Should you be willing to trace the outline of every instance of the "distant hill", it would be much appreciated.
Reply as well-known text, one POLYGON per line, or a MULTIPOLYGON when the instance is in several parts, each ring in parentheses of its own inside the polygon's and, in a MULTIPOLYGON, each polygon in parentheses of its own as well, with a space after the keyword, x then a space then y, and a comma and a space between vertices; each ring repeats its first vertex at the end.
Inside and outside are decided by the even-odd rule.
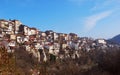
POLYGON ((116 44, 120 44, 120 34, 118 35, 117 35, 111 39, 108 40, 109 43, 116 44))

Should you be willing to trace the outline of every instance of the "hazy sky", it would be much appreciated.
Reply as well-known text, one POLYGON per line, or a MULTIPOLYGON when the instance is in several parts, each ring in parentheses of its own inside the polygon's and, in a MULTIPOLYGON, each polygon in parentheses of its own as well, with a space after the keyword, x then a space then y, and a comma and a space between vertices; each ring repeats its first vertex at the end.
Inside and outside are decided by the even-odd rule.
POLYGON ((86 36, 96 38, 110 38, 118 34, 120 34, 120 0, 0 0, 0 18, 9 19, 17 19, 21 21, 22 23, 31 27, 35 27, 43 31, 48 30, 52 30, 57 32, 70 33, 70 32, 77 33, 80 37, 82 36, 86 36))

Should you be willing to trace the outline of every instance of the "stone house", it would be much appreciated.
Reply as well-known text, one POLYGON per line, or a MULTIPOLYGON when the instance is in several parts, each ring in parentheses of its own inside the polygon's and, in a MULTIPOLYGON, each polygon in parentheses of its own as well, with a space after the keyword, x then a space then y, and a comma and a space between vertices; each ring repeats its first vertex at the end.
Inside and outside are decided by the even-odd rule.
POLYGON ((97 38, 96 43, 101 44, 106 44, 106 41, 103 39, 98 39, 97 38))
POLYGON ((24 42, 24 40, 25 36, 20 34, 19 33, 16 37, 16 42, 20 44, 23 44, 24 42))
POLYGON ((20 21, 16 20, 10 20, 13 24, 14 22, 14 28, 15 26, 14 31, 15 29, 15 34, 18 34, 19 33, 19 29, 22 24, 20 21))

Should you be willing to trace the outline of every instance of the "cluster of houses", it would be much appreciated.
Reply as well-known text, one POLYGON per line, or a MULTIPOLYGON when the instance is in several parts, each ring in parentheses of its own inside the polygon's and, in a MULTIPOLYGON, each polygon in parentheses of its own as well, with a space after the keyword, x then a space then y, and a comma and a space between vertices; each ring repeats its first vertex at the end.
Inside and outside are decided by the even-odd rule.
POLYGON ((31 54, 37 58, 38 58, 39 63, 41 61, 45 61, 45 63, 48 59, 53 60, 51 57, 60 58, 60 59, 69 58, 75 59, 76 57, 79 58, 80 56, 80 52, 81 50, 87 52, 89 52, 91 50, 96 50, 94 49, 99 48, 104 49, 109 46, 108 45, 106 41, 103 39, 97 39, 95 40, 91 38, 85 37, 78 37, 77 34, 73 33, 66 34, 64 33, 57 33, 51 30, 50 30, 43 32, 35 28, 28 27, 27 25, 23 25, 20 21, 16 20, 7 20, 1 19, 0 22, 0 46, 4 46, 3 45, 7 48, 8 52, 14 52, 15 48, 15 47, 24 46, 26 51, 30 54, 31 54))

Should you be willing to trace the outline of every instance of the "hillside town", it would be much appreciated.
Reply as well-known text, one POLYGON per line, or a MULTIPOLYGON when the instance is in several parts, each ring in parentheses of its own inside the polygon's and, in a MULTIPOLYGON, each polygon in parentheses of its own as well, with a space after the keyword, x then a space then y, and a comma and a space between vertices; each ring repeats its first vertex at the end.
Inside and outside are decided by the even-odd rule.
POLYGON ((114 45, 110 44, 107 43, 105 39, 96 39, 85 37, 78 37, 78 35, 74 33, 64 34, 66 33, 58 33, 51 30, 48 30, 44 32, 39 30, 35 28, 28 27, 28 26, 23 24, 18 20, 8 20, 0 19, 0 46, 6 46, 4 47, 8 50, 6 51, 12 53, 15 51, 16 48, 22 47, 21 46, 25 48, 26 51, 30 54, 31 54, 38 59, 38 62, 45 62, 49 60, 52 61, 54 61, 58 59, 64 59, 68 58, 75 59, 80 57, 81 53, 81 51, 88 52, 96 50, 96 48, 98 49, 102 49, 105 53, 105 48, 112 47, 114 47, 114 45), (54 56, 54 60, 53 58, 54 56))
MULTIPOLYGON (((79 37, 77 34, 73 33, 66 34, 64 33, 58 33, 51 30, 48 30, 44 32, 39 30, 39 29, 33 27, 33 28, 23 24, 18 20, 8 20, 0 19, 0 49, 1 47, 0 51, 5 48, 9 54, 13 54, 17 51, 15 50, 19 50, 17 53, 27 52, 28 55, 27 58, 22 57, 25 59, 25 61, 28 57, 28 60, 30 59, 33 60, 35 58, 39 64, 48 62, 52 62, 54 64, 57 60, 60 62, 61 62, 65 61, 70 60, 68 62, 72 62, 71 60, 77 60, 77 62, 75 62, 80 64, 79 61, 83 63, 85 64, 83 67, 83 64, 81 66, 83 70, 85 65, 87 64, 83 61, 88 60, 94 61, 100 64, 103 60, 99 57, 103 56, 103 54, 109 54, 109 53, 108 49, 109 50, 115 49, 115 51, 118 50, 120 49, 120 46, 116 44, 108 43, 108 41, 104 39, 96 39, 85 37, 79 37), (94 53, 97 52, 96 54, 94 53), (20 50, 21 52, 19 52, 20 50), (101 54, 102 51, 102 55, 101 54), (87 57, 88 55, 88 59, 87 57)), ((42 75, 39 73, 43 70, 37 71, 38 69, 30 67, 30 73, 33 75, 42 75)), ((0 62, 1 60, 3 55, 2 52, 5 53, 4 51, 0 52, 0 62)), ((21 56, 18 54, 17 57, 18 60, 21 60, 21 56), (20 58, 18 58, 19 56, 20 58)), ((19 65, 21 65, 20 62, 21 61, 17 61, 19 65)), ((52 69, 50 69, 49 73, 51 73, 52 69)), ((91 63, 88 61, 88 65, 91 63)), ((28 63, 31 61, 28 61, 26 63, 28 63)), ((73 63, 75 67, 76 64, 73 63)), ((113 53, 114 51, 109 51, 112 52, 113 53)), ((69 63, 70 65, 68 66, 71 66, 71 64, 69 63)), ((60 64, 59 68, 61 66, 60 64)), ((89 69, 89 68, 90 67, 86 68, 89 69)), ((62 70, 61 74, 63 72, 62 70)), ((49 71, 49 66, 48 69, 49 71)), ((29 68, 28 71, 29 73, 29 68)), ((35 64, 34 62, 33 64, 35 64)), ((96 65, 95 63, 94 65, 96 65)), ((63 66, 65 66, 64 64, 63 66)), ((68 71, 67 73, 69 73, 68 71)), ((51 75, 53 75, 52 73, 51 75)), ((72 73, 71 75, 73 75, 72 73)), ((24 56, 24 53, 23 54, 24 56)), ((91 64, 92 66, 92 63, 91 64)), ((0 70, 1 71, 1 68, 0 70)), ((79 71, 78 72, 79 74, 79 71)), ((1 75, 1 72, 0 73, 1 75)))

